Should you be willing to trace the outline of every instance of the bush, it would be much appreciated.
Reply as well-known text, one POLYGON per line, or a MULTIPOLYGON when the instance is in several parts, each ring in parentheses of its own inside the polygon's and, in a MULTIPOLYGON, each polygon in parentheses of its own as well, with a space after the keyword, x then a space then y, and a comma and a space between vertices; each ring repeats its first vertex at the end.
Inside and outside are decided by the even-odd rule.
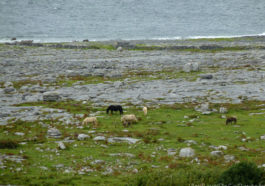
POLYGON ((8 140, 10 139, 6 140, 0 140, 0 149, 13 149, 18 147, 18 142, 13 140, 8 140))
POLYGON ((257 185, 261 183, 262 181, 264 172, 255 165, 257 164, 250 162, 241 162, 237 164, 235 164, 232 166, 227 170, 223 172, 218 181, 218 183, 228 185, 242 184, 243 185, 253 185, 251 184, 257 185))
POLYGON ((207 185, 216 183, 217 180, 219 176, 219 171, 215 169, 211 169, 207 170, 198 169, 194 168, 180 168, 175 171, 169 170, 152 171, 148 171, 142 172, 135 177, 129 185, 146 186, 152 185, 153 186, 170 186, 187 185, 198 184, 198 185, 202 184, 207 185))

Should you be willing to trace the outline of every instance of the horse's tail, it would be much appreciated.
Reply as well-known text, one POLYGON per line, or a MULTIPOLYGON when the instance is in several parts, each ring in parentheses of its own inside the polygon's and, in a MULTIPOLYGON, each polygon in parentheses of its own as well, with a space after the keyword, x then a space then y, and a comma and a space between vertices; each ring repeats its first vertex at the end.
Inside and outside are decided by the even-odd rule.
POLYGON ((110 108, 108 107, 106 111, 107 115, 109 112, 110 108))
POLYGON ((123 114, 123 110, 121 106, 120 108, 119 111, 120 109, 120 114, 123 114))

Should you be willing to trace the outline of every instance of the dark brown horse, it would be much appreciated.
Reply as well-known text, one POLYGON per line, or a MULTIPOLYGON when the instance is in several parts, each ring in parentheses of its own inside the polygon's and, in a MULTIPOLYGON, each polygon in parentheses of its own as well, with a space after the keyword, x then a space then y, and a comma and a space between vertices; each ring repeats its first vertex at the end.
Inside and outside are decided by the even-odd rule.
POLYGON ((230 122, 232 125, 232 123, 236 124, 237 122, 237 118, 235 117, 228 117, 226 120, 226 124, 227 126, 230 122))
POLYGON ((122 113, 123 115, 123 111, 122 106, 118 105, 111 105, 107 108, 106 113, 108 114, 110 110, 112 115, 113 113, 113 111, 119 111, 121 116, 122 113))

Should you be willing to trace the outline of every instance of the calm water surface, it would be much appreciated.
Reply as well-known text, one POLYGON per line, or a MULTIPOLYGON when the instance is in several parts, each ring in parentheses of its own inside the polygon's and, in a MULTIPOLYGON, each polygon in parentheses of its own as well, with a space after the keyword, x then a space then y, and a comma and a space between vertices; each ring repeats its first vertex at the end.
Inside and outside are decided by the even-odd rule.
POLYGON ((157 0, 0 0, 0 40, 10 39, 12 37, 16 37, 19 39, 32 39, 42 41, 67 41, 87 39, 92 40, 126 39, 183 38, 201 36, 226 36, 255 35, 265 33, 265 0, 157 0))

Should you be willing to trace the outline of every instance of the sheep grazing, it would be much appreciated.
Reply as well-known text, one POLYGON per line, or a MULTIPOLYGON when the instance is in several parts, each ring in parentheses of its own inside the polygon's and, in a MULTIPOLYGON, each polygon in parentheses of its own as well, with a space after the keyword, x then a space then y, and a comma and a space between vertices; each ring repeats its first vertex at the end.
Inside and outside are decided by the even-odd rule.
POLYGON ((147 107, 143 107, 143 111, 145 116, 147 115, 147 107))
POLYGON ((226 124, 227 126, 230 122, 232 125, 232 123, 236 124, 237 122, 237 118, 235 117, 228 117, 226 120, 226 124))
POLYGON ((97 118, 95 117, 87 117, 83 120, 82 124, 84 125, 88 125, 86 124, 92 123, 94 128, 95 127, 99 124, 98 123, 97 118))
POLYGON ((121 117, 121 121, 124 127, 128 127, 130 124, 135 123, 138 121, 135 115, 133 114, 129 114, 131 115, 125 115, 121 117))

